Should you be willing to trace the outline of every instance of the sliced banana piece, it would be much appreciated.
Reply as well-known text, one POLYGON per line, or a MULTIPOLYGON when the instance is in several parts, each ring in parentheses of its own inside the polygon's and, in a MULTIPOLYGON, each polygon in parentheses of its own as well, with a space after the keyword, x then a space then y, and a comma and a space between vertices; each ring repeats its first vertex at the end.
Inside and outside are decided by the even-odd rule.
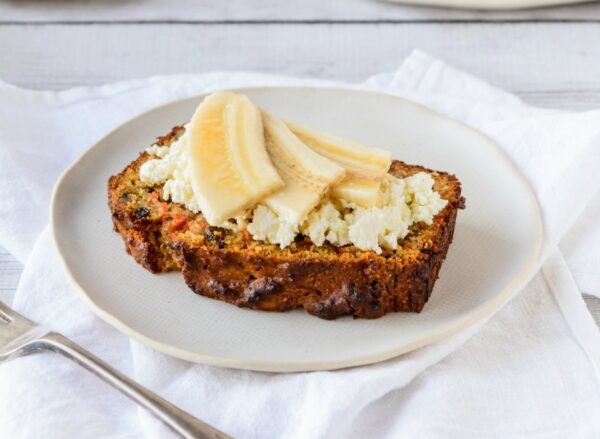
POLYGON ((352 176, 347 176, 345 179, 333 187, 331 193, 333 197, 353 203, 361 207, 367 208, 380 206, 381 202, 381 181, 372 179, 352 176))
POLYGON ((317 153, 307 146, 288 128, 284 122, 268 113, 262 111, 266 147, 275 167, 285 183, 284 187, 266 198, 262 202, 277 213, 281 219, 290 223, 297 224, 302 223, 310 211, 316 207, 326 192, 335 184, 341 181, 346 173, 344 168, 317 153))
POLYGON ((206 97, 198 107, 187 128, 189 154, 190 160, 188 169, 191 174, 192 187, 199 206, 207 222, 212 225, 220 225, 228 219, 255 205, 266 196, 283 187, 284 182, 273 165, 265 148, 263 124, 260 110, 245 96, 227 92, 219 92, 206 97))
POLYGON ((332 196, 348 201, 367 208, 377 206, 380 202, 380 195, 381 179, 388 171, 391 164, 391 153, 382 149, 369 147, 343 139, 333 135, 315 130, 295 123, 287 122, 288 127, 306 144, 315 151, 345 168, 347 172, 347 176, 343 181, 332 188, 332 196))
POLYGON ((354 176, 375 179, 379 178, 387 173, 391 164, 391 156, 390 152, 379 148, 369 147, 343 139, 339 137, 294 123, 286 122, 291 131, 303 141, 308 146, 319 154, 326 157, 345 168, 349 174, 354 176))

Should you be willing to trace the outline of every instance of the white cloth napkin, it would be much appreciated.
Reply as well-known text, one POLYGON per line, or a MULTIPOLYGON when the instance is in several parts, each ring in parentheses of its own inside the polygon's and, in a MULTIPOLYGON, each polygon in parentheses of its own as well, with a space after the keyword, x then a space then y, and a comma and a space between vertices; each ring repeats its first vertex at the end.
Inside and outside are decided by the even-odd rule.
MULTIPOLYGON (((410 98, 478 128, 501 145, 531 183, 542 206, 546 232, 546 263, 525 289, 491 319, 443 341, 379 364, 332 372, 274 374, 231 370, 193 364, 167 357, 126 338, 91 314, 76 296, 59 268, 46 225, 49 196, 53 182, 71 160, 113 127, 139 113, 161 103, 222 88, 282 84, 340 85, 321 81, 270 76, 240 72, 164 77, 61 92, 32 92, 0 83, 0 242, 26 264, 13 306, 27 316, 64 333, 134 378, 200 418, 237 437, 460 437, 599 437, 600 428, 600 334, 582 300, 580 292, 556 244, 560 243, 583 290, 600 295, 600 280, 596 270, 600 263, 600 204, 596 174, 600 167, 600 112, 572 113, 531 108, 517 98, 417 51, 395 73, 375 76, 357 87, 378 89, 410 98)), ((2 437, 25 438, 167 437, 171 435, 161 424, 101 382, 54 354, 43 354, 0 365, 0 430, 2 437)))

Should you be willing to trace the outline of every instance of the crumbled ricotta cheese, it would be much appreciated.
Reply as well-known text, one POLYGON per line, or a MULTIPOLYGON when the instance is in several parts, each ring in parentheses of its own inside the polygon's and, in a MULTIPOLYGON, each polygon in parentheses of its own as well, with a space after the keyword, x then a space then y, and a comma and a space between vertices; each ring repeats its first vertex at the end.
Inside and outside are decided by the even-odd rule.
POLYGON ((300 228, 302 234, 309 237, 313 243, 321 247, 326 240, 335 245, 340 246, 350 244, 348 225, 344 220, 342 213, 329 199, 325 199, 319 206, 310 213, 300 228))
POLYGON ((412 222, 423 222, 430 225, 434 216, 446 206, 447 201, 441 198, 439 194, 432 189, 434 182, 432 177, 428 173, 420 172, 404 179, 406 186, 406 192, 410 199, 406 201, 409 203, 411 212, 412 222))
MULTIPOLYGON (((419 222, 431 224, 434 216, 448 204, 433 188, 434 180, 429 174, 421 172, 403 179, 399 179, 389 175, 382 181, 382 203, 380 207, 365 208, 340 200, 325 199, 310 213, 302 224, 289 223, 280 218, 270 208, 259 204, 255 209, 244 212, 235 218, 226 222, 223 226, 236 231, 247 229, 254 239, 278 245, 283 248, 291 244, 299 233, 309 237, 315 245, 322 246, 325 241, 337 246, 352 244, 363 250, 372 250, 379 254, 385 249, 390 250, 397 249, 398 241, 407 235, 412 224, 419 222)), ((192 212, 200 212, 193 190, 188 164, 188 154, 186 146, 186 138, 185 134, 167 147, 154 145, 147 149, 148 153, 156 157, 145 162, 140 169, 140 177, 142 181, 151 184, 163 184, 163 198, 184 205, 192 212)))
POLYGON ((281 248, 286 247, 292 243, 298 233, 298 225, 281 220, 272 210, 260 204, 253 212, 253 220, 248 224, 247 229, 252 235, 254 239, 264 241, 271 243, 279 244, 281 248))
POLYGON ((344 218, 349 225, 349 231, 350 241, 359 248, 365 250, 371 249, 378 253, 382 253, 382 247, 391 250, 396 249, 398 240, 404 238, 409 230, 409 226, 413 223, 410 208, 406 200, 410 197, 407 193, 408 186, 405 181, 388 175, 382 183, 382 194, 383 202, 381 207, 365 208, 354 207, 344 218))
POLYGON ((169 147, 163 147, 155 144, 150 147, 146 149, 146 152, 152 155, 159 156, 157 157, 163 158, 166 156, 169 151, 169 147))
POLYGON ((363 208, 341 200, 336 203, 327 198, 308 215, 307 219, 298 227, 280 220, 274 212, 262 205, 255 209, 248 230, 255 239, 276 244, 284 247, 290 244, 298 232, 310 238, 315 245, 320 246, 326 241, 337 246, 352 244, 363 250, 372 250, 379 254, 385 249, 392 250, 397 249, 398 241, 408 234, 410 226, 417 222, 431 223, 434 216, 447 204, 433 188, 434 180, 429 174, 422 172, 402 180, 388 175, 382 183, 382 203, 381 207, 363 208))
POLYGON ((153 145, 145 151, 160 158, 155 159, 151 159, 142 164, 140 171, 140 178, 144 183, 155 184, 164 183, 163 190, 163 198, 178 203, 185 205, 189 210, 195 213, 199 212, 200 210, 193 192, 190 174, 189 175, 188 156, 186 145, 186 137, 185 134, 172 143, 170 147, 161 147, 157 145, 153 145))

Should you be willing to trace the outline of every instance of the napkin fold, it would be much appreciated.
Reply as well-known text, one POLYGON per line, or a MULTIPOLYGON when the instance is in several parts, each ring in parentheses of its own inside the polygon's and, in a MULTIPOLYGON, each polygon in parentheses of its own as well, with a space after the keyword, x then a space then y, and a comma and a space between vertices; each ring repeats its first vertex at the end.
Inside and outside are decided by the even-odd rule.
MULTIPOLYGON (((577 283, 584 291, 600 295, 600 279, 596 271, 600 263, 600 207, 599 184, 594 174, 600 167, 600 111, 574 113, 533 108, 516 98, 417 50, 394 73, 376 75, 362 84, 344 86, 373 89, 406 97, 475 127, 496 141, 527 178, 540 202, 546 233, 544 265, 527 287, 495 316, 445 340, 382 363, 338 371, 280 374, 232 370, 193 364, 165 356, 131 340, 93 316, 78 299, 60 269, 46 225, 50 187, 69 162, 115 126, 144 111, 165 102, 225 88, 265 85, 342 85, 330 82, 238 72, 160 77, 60 92, 33 92, 0 83, 0 243, 26 264, 13 306, 31 318, 64 333, 148 387, 197 416, 236 437, 526 437, 598 437, 600 429, 600 334, 584 304, 577 283)), ((84 371, 51 354, 39 354, 0 366, 0 430, 8 437, 168 437, 172 434, 146 413, 84 371)))

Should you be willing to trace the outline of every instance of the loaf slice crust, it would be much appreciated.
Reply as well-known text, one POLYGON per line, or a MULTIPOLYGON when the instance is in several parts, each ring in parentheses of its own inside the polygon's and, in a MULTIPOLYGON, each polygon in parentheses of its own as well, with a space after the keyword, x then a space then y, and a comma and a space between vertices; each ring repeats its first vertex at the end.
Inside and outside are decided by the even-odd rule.
MULTIPOLYGON (((363 318, 378 318, 389 312, 419 312, 428 300, 452 239, 458 210, 464 208, 460 182, 452 175, 393 160, 389 173, 397 177, 406 177, 419 172, 428 172, 435 181, 434 188, 448 202, 445 208, 435 216, 431 225, 414 224, 396 251, 384 251, 380 256, 372 251, 362 251, 351 245, 338 247, 326 243, 318 248, 307 237, 299 237, 288 247, 281 249, 277 246, 253 240, 247 231, 236 232, 208 225, 200 213, 194 214, 182 205, 162 200, 162 188, 144 183, 139 178, 140 165, 153 157, 145 151, 117 175, 110 177, 108 184, 109 205, 115 230, 124 238, 126 251, 140 264, 153 273, 180 270, 188 286, 197 294, 257 310, 284 311, 302 307, 309 313, 325 319, 333 319, 345 315, 363 318)), ((184 132, 183 127, 175 127, 170 133, 158 139, 157 145, 168 146, 184 132)))

